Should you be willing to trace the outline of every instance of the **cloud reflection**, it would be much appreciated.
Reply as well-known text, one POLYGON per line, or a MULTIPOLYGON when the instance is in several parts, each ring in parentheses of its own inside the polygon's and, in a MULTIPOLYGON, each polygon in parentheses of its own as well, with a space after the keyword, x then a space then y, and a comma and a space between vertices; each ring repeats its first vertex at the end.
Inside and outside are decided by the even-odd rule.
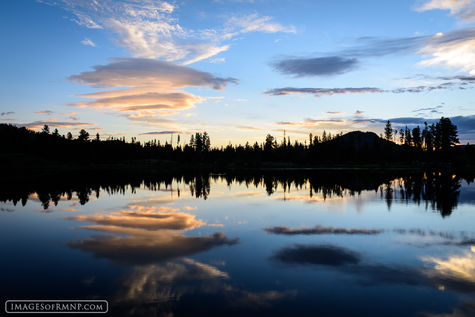
POLYGON ((195 309, 200 309, 204 307, 211 312, 229 311, 230 307, 242 311, 252 311, 271 307, 278 302, 298 295, 296 290, 261 290, 251 291, 233 284, 228 273, 222 271, 211 265, 187 258, 183 258, 163 263, 136 267, 121 280, 121 286, 113 299, 115 308, 130 314, 148 316, 153 315, 158 311, 164 315, 173 314, 176 302, 182 313, 196 314, 195 309))
POLYGON ((285 247, 276 251, 270 260, 289 265, 306 265, 313 264, 327 267, 352 277, 359 283, 366 285, 395 284, 410 285, 418 285, 428 287, 450 289, 464 293, 475 293, 475 253, 466 252, 457 256, 451 256, 447 259, 428 257, 421 258, 424 263, 434 263, 434 267, 419 265, 414 266, 395 264, 387 264, 367 262, 362 255, 354 251, 339 246, 329 245, 314 245, 296 244, 291 247, 285 247))
POLYGON ((435 257, 425 257, 421 258, 426 262, 435 264, 434 268, 438 274, 451 278, 460 279, 468 281, 475 283, 475 252, 466 251, 461 255, 455 255, 451 256, 446 259, 443 259, 435 257))
POLYGON ((356 264, 360 262, 360 255, 357 253, 347 249, 330 245, 311 245, 295 244, 294 246, 280 249, 270 258, 286 264, 312 264, 334 266, 340 266, 346 264, 356 264))
POLYGON ((375 235, 385 231, 381 229, 349 229, 345 228, 327 227, 318 225, 313 228, 292 228, 283 226, 279 226, 271 227, 264 229, 266 232, 274 234, 294 235, 303 234, 347 234, 352 235, 352 234, 375 235))
POLYGON ((222 232, 218 232, 205 236, 190 237, 180 234, 186 231, 208 225, 202 220, 198 220, 195 215, 177 211, 181 209, 157 207, 145 207, 138 205, 131 205, 130 208, 136 210, 124 210, 107 214, 84 215, 66 218, 70 220, 95 223, 91 225, 85 225, 80 228, 91 230, 116 234, 117 235, 95 235, 91 237, 70 241, 69 247, 92 253, 95 257, 106 258, 117 263, 139 265, 150 264, 187 256, 206 251, 214 247, 224 245, 235 245, 240 239, 230 239, 222 232))

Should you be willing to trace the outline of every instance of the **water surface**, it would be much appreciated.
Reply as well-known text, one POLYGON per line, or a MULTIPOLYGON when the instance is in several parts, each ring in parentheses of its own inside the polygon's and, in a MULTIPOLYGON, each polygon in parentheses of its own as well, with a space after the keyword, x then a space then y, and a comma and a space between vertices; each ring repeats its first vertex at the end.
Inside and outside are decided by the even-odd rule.
POLYGON ((410 174, 310 172, 258 175, 182 175, 129 180, 82 180, 31 184, 3 185, 0 197, 1 299, 107 299, 111 315, 179 316, 233 316, 475 316, 475 188, 470 177, 440 172, 410 174))

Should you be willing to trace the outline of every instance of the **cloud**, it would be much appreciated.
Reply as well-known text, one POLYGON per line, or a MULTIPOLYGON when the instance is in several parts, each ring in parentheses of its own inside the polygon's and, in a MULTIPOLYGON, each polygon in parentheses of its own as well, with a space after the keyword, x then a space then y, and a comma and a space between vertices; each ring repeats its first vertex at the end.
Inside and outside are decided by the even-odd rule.
MULTIPOLYGON (((340 127, 346 125, 351 125, 351 121, 346 119, 315 119, 307 118, 302 121, 280 121, 275 124, 282 126, 309 127, 329 128, 331 129, 340 127)), ((303 133, 307 135, 307 132, 303 133)))
POLYGON ((443 65, 450 68, 454 68, 460 71, 467 72, 471 75, 475 75, 475 29, 471 29, 468 33, 473 37, 461 40, 459 39, 450 39, 450 34, 447 36, 445 35, 437 36, 441 40, 431 41, 420 50, 420 53, 424 55, 430 55, 432 56, 418 63, 423 66, 443 65), (447 41, 443 38, 448 37, 447 41))
POLYGON ((192 86, 197 87, 207 87, 220 90, 231 83, 238 84, 237 78, 221 78, 206 72, 200 71, 187 66, 178 65, 168 62, 142 58, 115 58, 105 65, 95 65, 93 70, 70 76, 69 80, 77 84, 90 86, 97 89, 110 89, 98 92, 80 95, 80 97, 94 100, 74 103, 73 106, 87 108, 100 108, 111 109, 123 113, 129 113, 125 116, 133 121, 147 122, 151 124, 155 123, 172 122, 172 121, 158 120, 154 117, 174 114, 178 111, 193 108, 206 99, 181 90, 183 88, 192 86))
POLYGON ((284 96, 292 94, 311 94, 317 97, 326 96, 330 96, 344 94, 369 93, 380 93, 385 91, 378 88, 373 87, 349 88, 303 88, 288 87, 284 88, 277 88, 268 90, 263 93, 268 94, 274 96, 284 96))
POLYGON ((412 112, 433 112, 435 110, 438 112, 439 109, 443 107, 440 105, 433 107, 418 108, 413 110, 412 112))
POLYGON ((35 114, 43 114, 50 115, 54 113, 54 111, 48 110, 42 110, 44 111, 35 112, 35 114))
POLYGON ((368 235, 375 235, 384 232, 384 230, 378 229, 354 229, 340 228, 320 226, 316 226, 313 228, 301 228, 299 229, 282 226, 277 226, 275 227, 271 227, 264 229, 266 232, 274 234, 293 235, 297 235, 301 234, 308 235, 333 234, 353 235, 357 234, 368 235))
POLYGON ((411 54, 419 56, 423 59, 418 64, 422 66, 444 66, 475 75, 475 27, 467 27, 444 33, 438 33, 427 35, 394 38, 364 37, 357 39, 359 44, 339 51, 329 52, 322 56, 307 58, 299 58, 295 57, 282 60, 282 68, 279 63, 272 65, 276 70, 299 77, 304 76, 318 76, 338 74, 353 70, 367 58, 380 57, 391 55, 411 54))
POLYGON ((344 248, 328 245, 309 245, 295 244, 294 246, 281 249, 275 252, 271 259, 286 264, 291 264, 306 265, 311 264, 316 265, 339 266, 347 264, 356 264, 360 262, 360 255, 357 253, 344 248))
POLYGON ((81 42, 82 44, 87 46, 96 47, 96 44, 91 40, 87 38, 83 39, 81 42))
POLYGON ((67 112, 65 113, 59 113, 60 115, 67 116, 74 116, 80 114, 77 112, 67 112))
POLYGON ((134 122, 139 123, 146 123, 152 125, 160 125, 162 126, 175 124, 176 120, 166 118, 158 117, 154 114, 150 115, 135 114, 131 114, 126 116, 126 118, 134 122))
POLYGON ((344 56, 361 57, 380 56, 396 54, 415 54, 426 58, 418 63, 423 66, 429 66, 440 65, 470 73, 471 75, 475 75, 475 27, 460 29, 445 33, 438 33, 430 35, 391 39, 365 38, 360 40, 367 43, 338 53, 344 56))
POLYGON ((103 108, 116 108, 117 111, 122 112, 133 112, 151 110, 184 110, 194 108, 195 104, 203 101, 203 99, 188 93, 181 92, 167 93, 150 92, 146 93, 131 95, 122 95, 106 98, 99 98, 93 101, 87 102, 79 102, 75 104, 78 107, 103 108), (128 106, 132 104, 134 106, 128 106))
POLYGON ((253 127, 255 126, 241 125, 237 125, 236 128, 242 130, 259 131, 263 130, 261 129, 263 128, 253 127))
POLYGON ((97 125, 94 123, 76 122, 75 120, 74 122, 60 121, 46 120, 48 121, 34 121, 30 123, 16 123, 15 125, 19 126, 20 127, 25 127, 31 129, 36 129, 41 128, 45 125, 48 125, 50 127, 62 128, 83 127, 89 127, 97 125))
POLYGON ((223 63, 227 60, 223 57, 219 58, 215 58, 210 60, 209 62, 213 64, 223 63))
POLYGON ((155 131, 151 132, 147 132, 139 134, 140 135, 160 135, 177 134, 186 134, 182 131, 155 131))
POLYGON ((359 116, 357 115, 362 115, 365 111, 356 110, 353 114, 354 115, 359 116))
POLYGON ((103 29, 113 34, 115 43, 119 46, 124 48, 135 56, 154 59, 158 58, 168 61, 178 61, 184 64, 189 64, 215 56, 229 49, 230 45, 222 42, 246 33, 255 32, 274 33, 278 32, 295 33, 295 28, 291 26, 283 26, 277 22, 273 22, 271 17, 254 14, 238 17, 234 16, 228 19, 227 23, 220 28, 190 29, 185 28, 180 24, 176 14, 177 4, 158 0, 135 1, 131 0, 119 1, 108 0, 96 1, 84 1, 78 2, 54 0, 42 0, 43 3, 58 6, 71 13, 73 21, 79 25, 93 29, 103 29))
POLYGON ((295 27, 291 25, 289 26, 284 26, 278 23, 272 21, 272 17, 268 16, 260 16, 257 13, 251 14, 239 17, 231 17, 226 24, 226 31, 223 38, 231 38, 241 34, 252 32, 277 33, 279 32, 290 33, 296 33, 295 27))
POLYGON ((16 112, 9 111, 7 112, 2 112, 1 111, 0 116, 5 116, 14 114, 16 112))
POLYGON ((461 20, 467 22, 471 22, 475 21, 475 4, 473 0, 429 0, 414 10, 421 12, 438 9, 443 10, 449 10, 451 15, 455 16, 461 20))
POLYGON ((151 59, 141 58, 114 58, 109 64, 93 66, 94 71, 84 72, 80 74, 70 76, 68 79, 73 82, 98 88, 109 87, 148 87, 157 85, 162 88, 180 88, 190 86, 206 86, 219 90, 224 88, 227 84, 232 83, 236 84, 238 81, 234 78, 224 78, 213 76, 212 74, 194 69, 190 67, 183 66, 168 62, 151 59))
POLYGON ((404 87, 392 89, 385 89, 374 87, 357 87, 335 88, 299 88, 295 87, 275 88, 264 91, 264 94, 268 94, 272 96, 285 96, 293 94, 303 94, 305 95, 310 94, 316 97, 329 96, 347 94, 370 93, 392 93, 396 94, 407 93, 426 93, 437 90, 457 89, 462 89, 473 88, 474 81, 471 80, 472 77, 455 76, 453 77, 447 77, 447 81, 430 85, 424 85, 412 87, 404 87))
POLYGON ((331 56, 327 57, 305 58, 296 58, 296 57, 284 59, 274 63, 272 65, 275 70, 287 75, 292 75, 296 77, 323 76, 337 75, 345 73, 354 69, 358 66, 358 60, 355 58, 348 58, 337 56, 331 56))

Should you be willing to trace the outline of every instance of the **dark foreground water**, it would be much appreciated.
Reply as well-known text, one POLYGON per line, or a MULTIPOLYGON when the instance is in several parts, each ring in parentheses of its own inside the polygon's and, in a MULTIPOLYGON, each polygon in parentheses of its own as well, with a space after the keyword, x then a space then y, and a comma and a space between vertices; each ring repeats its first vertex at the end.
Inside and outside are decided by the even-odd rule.
POLYGON ((78 181, 38 184, 3 185, 0 195, 0 295, 3 302, 8 299, 107 299, 110 306, 108 315, 187 316, 475 316, 475 187, 470 178, 450 173, 425 173, 411 174, 291 172, 279 175, 219 175, 162 177, 117 181, 78 181))

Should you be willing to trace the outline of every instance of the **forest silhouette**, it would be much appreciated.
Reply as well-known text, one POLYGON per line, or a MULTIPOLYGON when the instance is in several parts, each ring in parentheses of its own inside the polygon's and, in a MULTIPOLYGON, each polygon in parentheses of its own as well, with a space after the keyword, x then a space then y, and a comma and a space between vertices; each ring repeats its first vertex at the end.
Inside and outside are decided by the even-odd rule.
POLYGON ((320 136, 309 134, 308 140, 291 142, 290 137, 284 135, 280 140, 269 133, 261 143, 232 145, 213 147, 207 131, 194 133, 186 143, 178 134, 175 144, 153 140, 139 143, 134 136, 129 142, 123 137, 102 139, 98 133, 92 138, 84 128, 75 139, 70 132, 61 136, 56 128, 52 133, 46 124, 40 132, 35 132, 26 128, 0 123, 1 142, 3 166, 9 166, 18 171, 22 171, 21 166, 34 166, 36 169, 55 165, 72 166, 79 164, 106 163, 103 167, 113 163, 136 161, 133 165, 137 168, 146 161, 150 164, 155 162, 155 168, 194 169, 202 168, 209 169, 277 167, 300 167, 325 166, 340 164, 415 164, 436 164, 445 163, 460 166, 471 166, 475 158, 475 147, 470 145, 458 145, 457 127, 447 118, 441 118, 439 122, 419 127, 393 130, 391 123, 387 122, 384 133, 379 136, 372 132, 353 131, 346 134, 341 133, 334 135, 325 132, 320 136))

